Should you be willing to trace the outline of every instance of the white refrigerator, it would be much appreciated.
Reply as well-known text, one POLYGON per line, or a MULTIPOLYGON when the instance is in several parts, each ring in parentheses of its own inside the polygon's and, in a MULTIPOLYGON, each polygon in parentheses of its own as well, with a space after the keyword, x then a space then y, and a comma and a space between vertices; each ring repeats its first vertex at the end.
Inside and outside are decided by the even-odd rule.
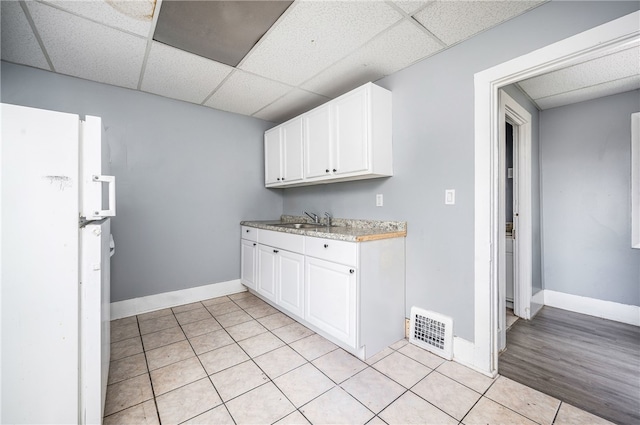
POLYGON ((0 206, 1 362, 1 388, 0 423, 56 424, 102 423, 110 356, 110 264, 111 246, 110 217, 115 216, 115 179, 101 174, 101 118, 88 116, 81 119, 78 115, 3 104, 0 113, 1 130, 0 147, 0 206))

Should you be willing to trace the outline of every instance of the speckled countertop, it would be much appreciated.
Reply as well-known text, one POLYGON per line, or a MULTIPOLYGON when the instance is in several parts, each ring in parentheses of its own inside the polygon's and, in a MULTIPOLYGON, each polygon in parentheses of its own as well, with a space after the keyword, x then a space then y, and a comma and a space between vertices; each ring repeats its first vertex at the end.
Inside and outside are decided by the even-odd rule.
POLYGON ((397 221, 360 220, 333 218, 331 227, 325 227, 326 219, 323 218, 319 227, 295 229, 296 228, 278 227, 277 224, 290 223, 312 223, 312 221, 305 216, 298 216, 282 215, 280 220, 258 221, 241 221, 241 225, 262 229, 315 237, 355 242, 360 242, 399 237, 405 237, 407 233, 407 222, 397 221))

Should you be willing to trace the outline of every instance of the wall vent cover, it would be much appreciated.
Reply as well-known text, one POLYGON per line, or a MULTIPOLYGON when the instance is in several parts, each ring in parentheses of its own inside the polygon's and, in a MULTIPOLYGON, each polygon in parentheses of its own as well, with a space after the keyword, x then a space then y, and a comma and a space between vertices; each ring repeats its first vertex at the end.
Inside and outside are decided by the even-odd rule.
POLYGON ((414 306, 411 311, 409 341, 413 344, 432 352, 448 360, 452 360, 453 348, 453 335, 452 333, 453 323, 451 318, 435 312, 420 309, 414 306))

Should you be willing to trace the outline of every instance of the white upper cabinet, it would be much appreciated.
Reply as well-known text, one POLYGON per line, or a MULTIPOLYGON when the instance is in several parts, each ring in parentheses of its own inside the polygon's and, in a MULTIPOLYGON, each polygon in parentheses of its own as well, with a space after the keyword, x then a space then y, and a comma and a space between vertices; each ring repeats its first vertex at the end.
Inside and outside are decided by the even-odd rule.
POLYGON ((265 170, 267 187, 281 187, 300 186, 389 176, 393 176, 392 157, 392 107, 391 92, 370 82, 325 104, 270 130, 265 133, 265 170), (291 154, 287 153, 277 155, 269 151, 269 146, 277 133, 281 145, 288 140, 285 132, 293 132, 290 127, 295 127, 295 136, 300 135, 300 140, 291 136, 291 145, 299 146, 300 152, 291 147, 291 154), (281 171, 277 173, 273 170, 279 167, 281 171))
POLYGON ((304 155, 305 161, 304 165, 306 178, 309 179, 328 176, 331 172, 331 122, 330 105, 326 104, 311 111, 303 116, 304 128, 304 155))
POLYGON ((266 186, 275 185, 282 185, 283 183, 298 182, 303 179, 303 128, 302 124, 303 120, 299 117, 273 129, 268 130, 265 134, 265 178, 266 186))
POLYGON ((281 165, 281 148, 280 137, 281 129, 278 127, 265 132, 265 180, 267 186, 281 181, 282 172, 281 165))
POLYGON ((333 147, 333 163, 332 173, 339 175, 348 174, 368 170, 369 166, 368 147, 369 142, 368 119, 368 90, 359 90, 340 97, 334 102, 335 132, 333 147))

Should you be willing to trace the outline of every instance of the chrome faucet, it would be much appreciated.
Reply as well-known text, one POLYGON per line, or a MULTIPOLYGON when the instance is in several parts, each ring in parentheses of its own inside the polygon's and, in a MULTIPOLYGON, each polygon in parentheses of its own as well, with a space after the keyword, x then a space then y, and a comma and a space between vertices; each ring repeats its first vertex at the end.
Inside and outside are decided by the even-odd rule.
POLYGON ((331 226, 331 222, 332 218, 331 214, 327 212, 324 213, 324 214, 326 217, 326 226, 329 227, 331 226))
POLYGON ((311 218, 315 224, 318 224, 319 222, 319 217, 314 213, 312 213, 304 212, 304 214, 311 218))

